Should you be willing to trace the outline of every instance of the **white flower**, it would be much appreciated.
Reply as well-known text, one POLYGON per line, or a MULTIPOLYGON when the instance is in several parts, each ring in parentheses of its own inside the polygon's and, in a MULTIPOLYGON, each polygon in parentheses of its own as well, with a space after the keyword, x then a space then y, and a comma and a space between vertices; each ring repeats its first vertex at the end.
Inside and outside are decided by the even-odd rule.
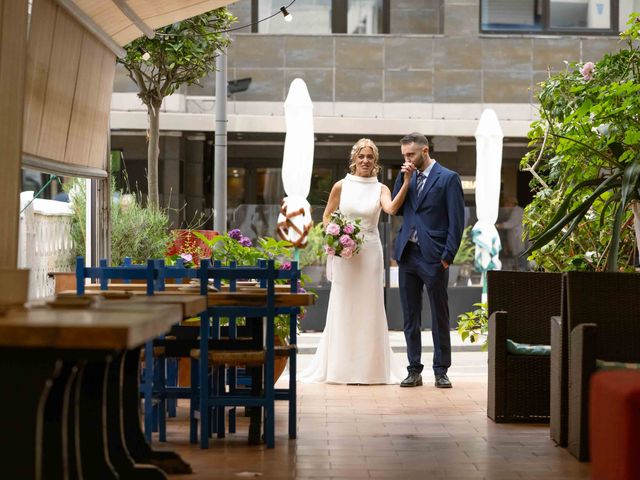
POLYGON ((151 57, 149 53, 147 52, 146 52, 142 55, 142 59, 145 61, 148 61, 150 58, 151 57))

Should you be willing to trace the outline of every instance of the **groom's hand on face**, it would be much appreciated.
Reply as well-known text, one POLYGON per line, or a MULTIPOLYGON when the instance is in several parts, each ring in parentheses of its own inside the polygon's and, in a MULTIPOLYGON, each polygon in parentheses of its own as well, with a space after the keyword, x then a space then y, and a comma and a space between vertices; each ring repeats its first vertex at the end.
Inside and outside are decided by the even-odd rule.
POLYGON ((403 165, 401 167, 401 171, 404 175, 404 180, 409 180, 415 169, 415 167, 412 162, 409 162, 405 161, 403 165))

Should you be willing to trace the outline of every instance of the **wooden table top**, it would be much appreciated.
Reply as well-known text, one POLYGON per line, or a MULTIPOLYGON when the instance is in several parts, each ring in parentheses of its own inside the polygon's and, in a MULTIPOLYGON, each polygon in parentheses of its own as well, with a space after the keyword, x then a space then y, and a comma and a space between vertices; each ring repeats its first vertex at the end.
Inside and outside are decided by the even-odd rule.
POLYGON ((124 308, 94 308, 76 309, 48 308, 18 309, 10 310, 0 317, 0 346, 9 347, 28 347, 101 350, 106 349, 128 349, 136 347, 151 339, 163 334, 182 319, 182 307, 178 304, 146 305, 141 303, 136 305, 130 303, 124 308))
MULTIPOLYGON (((171 304, 176 304, 182 307, 184 318, 195 316, 207 309, 206 299, 203 295, 181 292, 157 292, 157 295, 148 296, 142 291, 134 291, 136 292, 109 290, 108 292, 97 290, 85 291, 85 295, 96 297, 95 303, 91 306, 94 308, 106 309, 112 307, 120 309, 124 309, 128 305, 150 304, 154 305, 171 304), (107 295, 114 295, 112 298, 107 295), (117 296, 122 294, 122 298, 117 296)), ((55 300, 55 296, 30 302, 28 307, 46 307, 47 302, 55 300)), ((75 295, 75 290, 61 292, 61 295, 75 295)))
MULTIPOLYGON (((208 295, 208 302, 209 306, 264 306, 266 302, 266 291, 263 289, 253 289, 251 290, 243 290, 235 292, 210 292, 208 295)), ((303 293, 275 292, 275 307, 284 307, 307 306, 315 303, 315 294, 307 292, 303 293)))
MULTIPOLYGON (((265 305, 266 295, 266 290, 261 288, 251 287, 241 287, 238 291, 232 292, 227 291, 213 292, 208 293, 208 302, 209 306, 261 306, 265 305)), ((289 286, 282 285, 282 288, 276 290, 276 307, 283 307, 308 306, 315 304, 315 294, 307 292, 303 293, 292 293, 288 291, 289 286)), ((144 295, 146 291, 146 286, 140 285, 145 288, 140 288, 128 289, 133 285, 121 284, 113 284, 108 291, 113 292, 132 293, 132 298, 135 296, 141 296, 144 298, 152 298, 156 296, 160 298, 188 295, 193 297, 193 291, 182 291, 172 288, 172 290, 164 292, 156 292, 151 297, 144 295), (126 287, 121 290, 117 287, 126 287)), ((85 292, 90 295, 100 295, 103 291, 92 289, 85 292)), ((75 291, 62 292, 65 294, 75 293, 75 291)), ((156 301, 160 303, 164 303, 161 299, 156 301)))
MULTIPOLYGON (((199 283, 193 284, 183 283, 185 284, 166 284, 164 291, 153 290, 157 294, 166 293, 174 293, 178 292, 185 293, 199 293, 199 283)), ((146 284, 136 283, 127 284, 123 283, 108 283, 108 291, 126 291, 134 293, 143 292, 141 293, 146 293, 146 284)), ((87 293, 98 291, 98 292, 102 291, 99 284, 87 284, 85 287, 85 292, 87 293)), ((260 289, 260 287, 256 285, 237 285, 237 290, 260 289)), ((290 285, 284 284, 276 284, 274 288, 278 291, 290 291, 290 285)), ((228 291, 228 285, 224 285, 218 290, 223 291, 228 291)), ((75 293, 75 289, 71 292, 75 293)))

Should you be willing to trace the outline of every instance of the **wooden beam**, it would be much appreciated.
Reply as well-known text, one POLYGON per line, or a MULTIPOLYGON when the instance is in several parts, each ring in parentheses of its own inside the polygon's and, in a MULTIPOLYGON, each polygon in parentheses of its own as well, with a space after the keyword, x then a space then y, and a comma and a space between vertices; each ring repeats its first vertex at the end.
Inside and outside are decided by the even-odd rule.
POLYGON ((24 91, 27 37, 27 0, 0 0, 0 93, 0 111, 2 115, 0 119, 0 176, 0 217, 1 221, 0 236, 0 268, 17 268, 18 242, 19 196, 21 188, 21 172, 20 168, 23 127, 24 91))

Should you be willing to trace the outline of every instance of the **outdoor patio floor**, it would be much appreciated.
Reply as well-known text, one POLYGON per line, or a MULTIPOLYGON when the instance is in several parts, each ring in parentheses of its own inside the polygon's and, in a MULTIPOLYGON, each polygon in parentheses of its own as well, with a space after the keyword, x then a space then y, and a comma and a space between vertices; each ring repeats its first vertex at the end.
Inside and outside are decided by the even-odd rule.
MULTIPOLYGON (((453 356, 460 366, 449 371, 454 389, 442 390, 433 387, 431 376, 426 374, 424 387, 402 389, 395 385, 385 386, 299 385, 298 440, 287 439, 287 402, 278 402, 276 409, 276 449, 247 445, 248 418, 239 418, 238 432, 223 439, 212 438, 208 451, 188 444, 187 403, 180 403, 178 419, 169 419, 168 442, 165 446, 155 441, 153 447, 175 449, 192 465, 195 474, 169 477, 173 479, 223 479, 246 478, 281 479, 295 478, 340 479, 370 478, 411 480, 440 479, 589 479, 589 465, 580 463, 550 440, 548 425, 497 424, 486 417, 486 353, 464 352, 453 356)), ((301 368, 310 356, 301 354, 301 368)))

